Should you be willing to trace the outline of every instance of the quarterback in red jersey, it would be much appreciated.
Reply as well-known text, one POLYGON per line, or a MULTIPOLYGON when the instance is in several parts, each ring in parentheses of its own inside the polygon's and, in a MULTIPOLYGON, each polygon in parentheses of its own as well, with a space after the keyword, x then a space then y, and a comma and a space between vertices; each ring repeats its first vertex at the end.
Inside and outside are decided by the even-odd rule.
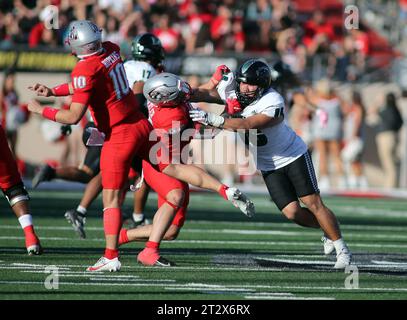
MULTIPOLYGON (((101 41, 101 30, 90 21, 81 20, 72 22, 69 29, 67 42, 73 53, 80 59, 72 72, 72 82, 55 87, 51 89, 41 84, 36 84, 29 88, 34 91, 40 96, 62 96, 72 94, 72 103, 69 110, 59 110, 39 105, 36 101, 31 101, 29 105, 29 111, 41 114, 44 118, 66 124, 73 124, 79 121, 89 107, 98 130, 104 133, 106 137, 102 149, 100 167, 102 176, 104 215, 104 226, 106 241, 105 253, 94 266, 89 267, 87 271, 120 271, 121 264, 118 258, 117 241, 121 226, 120 191, 127 178, 132 159, 135 154, 147 160, 149 147, 148 143, 151 126, 139 109, 133 93, 129 87, 118 47, 113 43, 101 41)), ((174 213, 173 201, 171 194, 166 196, 166 202, 158 211, 174 213)))
POLYGON ((37 255, 42 253, 42 249, 38 238, 35 233, 31 216, 28 204, 29 196, 20 177, 15 160, 10 149, 9 148, 6 136, 4 130, 0 124, 0 187, 7 199, 13 211, 16 215, 25 234, 25 242, 28 254, 31 255, 37 255))

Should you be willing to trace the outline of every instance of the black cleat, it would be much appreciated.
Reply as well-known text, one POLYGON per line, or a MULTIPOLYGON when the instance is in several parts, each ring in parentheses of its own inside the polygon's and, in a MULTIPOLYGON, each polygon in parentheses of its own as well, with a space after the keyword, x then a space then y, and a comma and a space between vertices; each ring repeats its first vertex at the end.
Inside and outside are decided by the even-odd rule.
POLYGON ((86 237, 84 226, 86 222, 86 216, 79 212, 75 210, 68 210, 64 215, 68 222, 70 223, 81 239, 85 239, 86 237))
POLYGON ((154 266, 165 267, 170 267, 175 266, 175 263, 171 261, 167 260, 167 259, 160 256, 158 260, 155 262, 154 266))
POLYGON ((34 177, 32 181, 32 188, 36 188, 41 182, 48 181, 52 180, 55 176, 55 169, 50 166, 46 164, 40 167, 38 171, 34 177))
POLYGON ((29 256, 35 255, 39 255, 43 254, 43 250, 42 246, 38 243, 30 246, 26 248, 29 256))
POLYGON ((151 224, 151 221, 147 219, 144 216, 143 219, 140 221, 135 221, 133 217, 131 215, 129 218, 124 220, 123 224, 126 225, 127 229, 133 229, 142 226, 146 225, 151 224))

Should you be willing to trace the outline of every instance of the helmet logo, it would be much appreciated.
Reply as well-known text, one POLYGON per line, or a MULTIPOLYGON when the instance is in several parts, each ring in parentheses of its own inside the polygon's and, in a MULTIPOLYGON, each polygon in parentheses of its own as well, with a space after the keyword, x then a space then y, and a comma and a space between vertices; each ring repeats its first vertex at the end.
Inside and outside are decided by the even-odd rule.
POLYGON ((250 60, 246 62, 245 62, 243 66, 242 67, 242 73, 248 72, 247 71, 251 65, 256 61, 254 60, 250 60))
POLYGON ((78 32, 76 28, 74 27, 73 26, 69 33, 69 37, 68 35, 69 40, 77 40, 78 38, 78 32))

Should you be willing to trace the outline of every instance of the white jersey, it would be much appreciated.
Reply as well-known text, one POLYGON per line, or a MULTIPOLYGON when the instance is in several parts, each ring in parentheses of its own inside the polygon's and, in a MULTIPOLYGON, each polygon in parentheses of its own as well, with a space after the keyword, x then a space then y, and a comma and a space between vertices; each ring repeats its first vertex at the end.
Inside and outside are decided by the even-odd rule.
MULTIPOLYGON (((307 151, 307 147, 303 140, 283 121, 278 124, 274 125, 258 130, 257 137, 257 157, 256 161, 257 169, 263 171, 275 170, 283 167, 291 163, 303 155, 307 151)), ((259 114, 263 114, 272 118, 284 115, 284 109, 285 105, 283 97, 274 89, 270 88, 256 101, 244 108, 242 115, 245 118, 259 114)), ((237 84, 234 78, 233 72, 223 76, 223 78, 217 88, 219 94, 222 100, 226 101, 229 98, 236 98, 235 88, 237 84)))
POLYGON ((153 66, 152 66, 146 62, 142 61, 129 60, 124 63, 124 66, 127 78, 130 88, 132 88, 135 82, 140 81, 146 82, 147 80, 156 74, 156 71, 153 66))

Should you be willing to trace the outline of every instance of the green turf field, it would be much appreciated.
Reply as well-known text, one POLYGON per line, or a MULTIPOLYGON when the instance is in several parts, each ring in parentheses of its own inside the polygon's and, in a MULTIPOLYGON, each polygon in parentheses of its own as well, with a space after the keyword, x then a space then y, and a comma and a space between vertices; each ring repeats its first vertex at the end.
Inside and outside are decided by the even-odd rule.
MULTIPOLYGON (((345 238, 354 254, 359 273, 359 288, 350 289, 345 287, 346 278, 355 274, 331 270, 335 260, 335 256, 325 257, 322 253, 319 230, 305 229, 289 222, 279 214, 273 203, 265 196, 253 196, 257 211, 257 216, 251 220, 214 194, 192 194, 187 221, 177 241, 162 243, 162 254, 176 263, 176 267, 167 269, 139 266, 136 261, 136 254, 143 248, 143 243, 132 243, 121 248, 122 271, 117 273, 88 274, 84 268, 94 263, 102 254, 104 246, 102 224, 98 209, 101 205, 100 198, 93 206, 87 221, 87 239, 80 240, 63 217, 64 210, 74 208, 81 196, 80 192, 38 192, 32 192, 31 208, 36 217, 34 221, 45 251, 43 256, 30 257, 25 254, 23 233, 4 199, 0 199, 0 299, 170 299, 178 300, 201 299, 213 300, 224 299, 407 299, 407 200, 336 198, 325 198, 326 202, 339 218, 345 238), (44 281, 51 275, 48 266, 58 267, 59 289, 46 289, 44 281)), ((151 213, 157 201, 154 194, 149 197, 148 208, 151 213)), ((125 207, 129 213, 132 198, 127 198, 125 207)), ((347 282, 356 286, 355 280, 347 282)))

